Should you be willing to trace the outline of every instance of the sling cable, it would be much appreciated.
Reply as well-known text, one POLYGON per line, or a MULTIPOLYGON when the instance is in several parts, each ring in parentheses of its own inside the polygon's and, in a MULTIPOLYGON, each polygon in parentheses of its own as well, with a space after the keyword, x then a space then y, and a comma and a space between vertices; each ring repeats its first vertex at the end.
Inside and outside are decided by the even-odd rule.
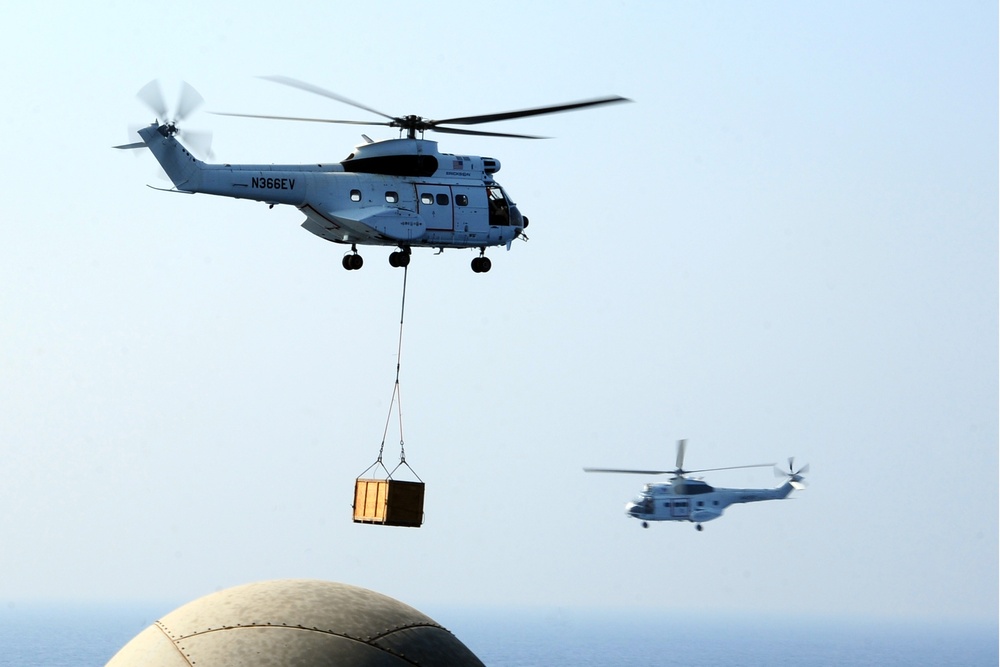
POLYGON ((407 276, 408 267, 404 265, 400 322, 397 353, 396 375, 382 439, 376 461, 356 479, 353 517, 354 523, 363 523, 412 527, 421 527, 423 515, 424 484, 406 460, 403 434, 402 405, 400 387, 400 373, 407 276), (398 418, 400 454, 399 462, 390 472, 383 462, 385 444, 394 409, 398 418), (418 481, 404 481, 393 479, 393 474, 405 466, 418 481), (385 473, 385 479, 377 479, 365 476, 379 468, 385 473))

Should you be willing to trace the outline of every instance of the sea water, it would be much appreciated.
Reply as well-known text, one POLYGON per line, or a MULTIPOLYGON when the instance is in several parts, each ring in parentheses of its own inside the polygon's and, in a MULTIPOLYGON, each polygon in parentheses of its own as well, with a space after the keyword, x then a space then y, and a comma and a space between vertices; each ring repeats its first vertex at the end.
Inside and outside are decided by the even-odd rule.
MULTIPOLYGON (((641 667, 700 667, 722 665, 781 667, 877 666, 882 667, 995 667, 998 663, 998 625, 989 623, 970 624, 849 619, 833 620, 745 616, 686 617, 649 611, 619 612, 439 610, 427 613, 458 636, 488 667, 575 667, 591 665, 641 667)), ((102 667, 125 643, 171 609, 137 606, 127 607, 10 607, 0 611, 0 667, 102 667)))

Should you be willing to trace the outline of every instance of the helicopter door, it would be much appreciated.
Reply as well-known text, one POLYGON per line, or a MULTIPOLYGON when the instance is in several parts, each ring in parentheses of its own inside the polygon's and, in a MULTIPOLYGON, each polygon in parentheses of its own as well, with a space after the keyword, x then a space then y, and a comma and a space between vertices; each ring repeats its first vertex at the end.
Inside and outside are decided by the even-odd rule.
POLYGON ((690 501, 686 499, 682 500, 675 500, 671 502, 671 518, 684 519, 689 517, 690 513, 690 501))
POLYGON ((481 231, 486 232, 488 228, 488 202, 485 188, 481 185, 477 187, 461 186, 453 186, 452 190, 454 198, 454 215, 455 231, 464 233, 481 231))
POLYGON ((425 224, 428 231, 454 231, 453 199, 450 186, 423 184, 416 184, 418 211, 425 224))

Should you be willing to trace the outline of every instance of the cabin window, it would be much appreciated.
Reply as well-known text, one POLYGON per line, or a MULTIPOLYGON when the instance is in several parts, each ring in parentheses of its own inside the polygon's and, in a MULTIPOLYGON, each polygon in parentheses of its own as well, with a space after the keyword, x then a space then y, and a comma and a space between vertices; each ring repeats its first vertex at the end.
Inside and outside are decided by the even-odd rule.
POLYGON ((463 194, 459 194, 455 195, 455 205, 462 206, 468 206, 469 203, 468 196, 463 194))
POLYGON ((436 194, 436 200, 437 204, 441 206, 445 206, 449 204, 449 195, 442 193, 436 194))
POLYGON ((362 195, 360 190, 354 189, 350 191, 350 198, 352 202, 360 202, 362 195))
POLYGON ((429 193, 422 193, 420 201, 424 205, 430 205, 434 203, 433 196, 429 193))
POLYGON ((385 194, 385 201, 388 203, 398 203, 399 199, 398 193, 393 191, 387 191, 385 194))

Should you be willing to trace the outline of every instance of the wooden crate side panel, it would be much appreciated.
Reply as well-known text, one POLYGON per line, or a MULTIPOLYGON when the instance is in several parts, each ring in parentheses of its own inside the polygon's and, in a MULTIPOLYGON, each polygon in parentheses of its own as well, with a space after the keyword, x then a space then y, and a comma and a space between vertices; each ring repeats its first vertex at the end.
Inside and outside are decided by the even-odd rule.
POLYGON ((386 523, 399 526, 419 527, 422 523, 424 494, 424 484, 420 482, 389 481, 389 493, 386 506, 386 523))
POLYGON ((355 522, 385 522, 386 518, 387 501, 389 496, 388 485, 388 480, 357 479, 355 493, 354 516, 355 522))

